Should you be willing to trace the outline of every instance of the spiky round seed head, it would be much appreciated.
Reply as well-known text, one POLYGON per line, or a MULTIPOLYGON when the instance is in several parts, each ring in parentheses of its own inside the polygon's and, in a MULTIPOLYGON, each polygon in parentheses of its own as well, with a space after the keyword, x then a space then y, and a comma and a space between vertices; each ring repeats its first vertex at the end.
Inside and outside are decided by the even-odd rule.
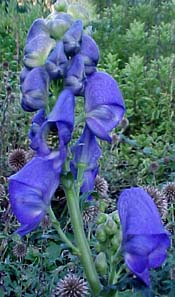
POLYGON ((166 219, 168 210, 168 206, 167 199, 164 194, 155 187, 151 186, 148 186, 144 187, 144 189, 152 198, 157 207, 161 217, 163 220, 166 219))
POLYGON ((166 184, 162 190, 162 191, 164 195, 167 199, 168 203, 175 203, 175 182, 170 182, 166 184))
POLYGON ((6 196, 5 195, 5 188, 3 184, 0 184, 0 197, 6 196))
POLYGON ((17 149, 15 149, 10 152, 8 158, 8 164, 10 168, 14 171, 18 171, 19 170, 25 165, 26 161, 26 155, 24 150, 19 148, 17 149))
POLYGON ((83 221, 85 226, 89 224, 89 223, 93 223, 95 221, 98 214, 99 209, 98 205, 92 205, 84 209, 82 217, 83 217, 83 221))
POLYGON ((154 162, 151 162, 149 167, 149 171, 153 173, 157 171, 159 169, 159 165, 156 161, 152 161, 154 162))
POLYGON ((17 257, 20 258, 24 258, 26 254, 27 250, 27 248, 25 244, 21 242, 19 242, 14 246, 13 250, 13 254, 17 257))
POLYGON ((28 162, 34 157, 35 153, 32 149, 30 149, 26 151, 25 154, 26 162, 28 162))
POLYGON ((3 69, 8 69, 9 65, 8 61, 4 61, 2 65, 3 69))
POLYGON ((51 221, 48 215, 45 215, 41 223, 42 228, 44 229, 48 229, 51 225, 51 221))
POLYGON ((64 297, 82 297, 87 296, 88 292, 88 288, 87 283, 84 279, 79 277, 74 274, 68 274, 68 275, 63 278, 65 279, 60 280, 57 285, 53 292, 52 297, 57 297, 55 296, 64 297))
POLYGON ((129 120, 127 118, 123 118, 120 123, 120 127, 124 130, 129 126, 129 120))
POLYGON ((119 144, 121 140, 121 136, 115 133, 113 133, 112 136, 112 143, 113 145, 118 144, 119 144))
POLYGON ((95 181, 95 189, 102 197, 106 197, 108 196, 107 191, 108 193, 108 182, 102 177, 98 175, 97 174, 95 181))

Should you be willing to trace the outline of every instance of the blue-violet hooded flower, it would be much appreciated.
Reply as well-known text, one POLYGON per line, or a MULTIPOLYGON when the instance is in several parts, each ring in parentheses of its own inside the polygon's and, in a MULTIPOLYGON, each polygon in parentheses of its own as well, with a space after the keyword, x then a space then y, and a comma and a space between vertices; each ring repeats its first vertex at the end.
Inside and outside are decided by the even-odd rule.
POLYGON ((170 241, 169 236, 167 232, 164 228, 162 224, 158 210, 151 197, 141 188, 133 187, 133 188, 124 190, 121 194, 118 201, 118 208, 120 220, 122 228, 123 237, 122 242, 122 249, 125 261, 130 270, 144 282, 148 287, 150 284, 149 269, 159 267, 164 261, 166 257, 167 253, 167 249, 170 245, 170 241))
POLYGON ((98 161, 101 155, 101 150, 98 144, 95 136, 86 125, 85 127, 82 134, 77 142, 72 148, 72 152, 74 155, 74 159, 71 163, 71 170, 75 178, 76 178, 78 166, 79 164, 83 164, 85 165, 85 169, 83 177, 83 183, 81 187, 81 192, 83 193, 91 191, 93 191, 94 187, 95 179, 98 172, 98 161))
POLYGON ((125 112, 125 106, 123 98, 118 86, 115 80, 108 74, 104 72, 94 72, 92 75, 88 76, 85 88, 85 103, 86 123, 89 128, 95 135, 101 139, 111 142, 111 138, 108 133, 121 121, 125 112))
POLYGON ((63 163, 63 157, 62 152, 54 156, 50 156, 46 158, 35 157, 20 170, 16 174, 11 176, 9 180, 9 190, 11 207, 13 212, 21 225, 16 231, 19 235, 23 236, 28 233, 35 229, 39 224, 43 218, 50 204, 51 199, 55 191, 59 184, 59 178, 63 163))
POLYGON ((22 94, 21 104, 24 110, 29 111, 35 111, 37 110, 45 107, 47 102, 48 97, 49 81, 49 76, 47 72, 44 67, 36 67, 26 74, 26 76, 21 86, 21 90, 22 94))

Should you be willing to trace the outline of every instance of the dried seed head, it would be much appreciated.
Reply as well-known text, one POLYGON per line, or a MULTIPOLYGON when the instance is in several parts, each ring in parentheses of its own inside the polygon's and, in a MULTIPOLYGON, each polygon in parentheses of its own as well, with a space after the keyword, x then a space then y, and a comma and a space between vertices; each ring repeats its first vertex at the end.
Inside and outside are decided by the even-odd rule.
POLYGON ((2 65, 3 69, 5 69, 5 70, 9 68, 9 64, 8 61, 4 61, 2 65))
POLYGON ((175 183, 171 182, 169 183, 167 183, 162 190, 162 191, 164 195, 167 199, 168 203, 175 203, 175 183))
POLYGON ((57 285, 53 292, 52 297, 57 297, 55 296, 64 297, 82 297, 87 296, 88 292, 88 288, 87 283, 84 279, 79 277, 74 274, 68 274, 68 275, 63 278, 65 279, 60 280, 57 285))
POLYGON ((93 223, 95 221, 98 214, 99 209, 98 205, 92 205, 84 209, 83 214, 83 221, 85 226, 86 226, 90 223, 93 223))
POLYGON ((29 149, 29 150, 25 152, 26 163, 27 162, 28 162, 34 157, 35 153, 32 149, 29 149))
POLYGON ((46 230, 47 229, 51 226, 51 222, 49 216, 47 215, 45 215, 41 223, 42 228, 46 230))
POLYGON ((26 161, 26 154, 24 150, 19 148, 17 149, 15 149, 10 152, 8 158, 8 164, 10 168, 14 171, 18 171, 19 170, 25 165, 26 161))
POLYGON ((153 173, 157 171, 159 168, 159 164, 155 161, 151 162, 151 163, 149 167, 149 171, 153 173))
POLYGON ((5 195, 5 188, 3 184, 0 184, 0 197, 4 197, 5 195))
POLYGON ((120 123, 120 127, 124 130, 129 126, 129 120, 127 118, 123 118, 120 123))
POLYGON ((108 182, 102 177, 98 175, 97 174, 95 181, 95 189, 101 196, 106 198, 108 196, 107 191, 108 193, 108 182))
POLYGON ((167 200, 164 194, 156 188, 152 186, 148 186, 144 187, 144 190, 151 196, 159 211, 160 215, 163 220, 166 219, 168 210, 168 205, 167 200))
POLYGON ((21 258, 25 257, 27 250, 27 248, 25 244, 21 242, 20 242, 16 244, 13 249, 13 253, 16 257, 21 258))

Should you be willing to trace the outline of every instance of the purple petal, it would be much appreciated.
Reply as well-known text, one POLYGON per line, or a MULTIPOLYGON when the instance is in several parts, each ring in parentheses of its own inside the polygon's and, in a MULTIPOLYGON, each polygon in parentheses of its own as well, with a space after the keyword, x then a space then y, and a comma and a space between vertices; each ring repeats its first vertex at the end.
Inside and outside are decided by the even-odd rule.
POLYGON ((23 62, 25 66, 32 68, 39 66, 43 66, 51 50, 55 47, 56 43, 54 39, 50 38, 48 34, 39 34, 28 42, 27 42, 25 47, 24 50, 24 57, 23 62))
POLYGON ((84 90, 85 76, 85 72, 83 59, 81 55, 77 54, 72 58, 67 71, 65 80, 65 84, 66 88, 70 89, 75 95, 79 96, 83 94, 84 90))
POLYGON ((57 126, 59 133, 60 142, 63 142, 65 146, 71 140, 71 136, 74 126, 74 116, 75 100, 74 96, 70 90, 64 89, 58 98, 56 103, 53 109, 49 115, 48 116, 48 120, 46 120, 50 123, 55 122, 57 126))
POLYGON ((85 34, 82 37, 82 41, 80 49, 80 53, 82 56, 84 61, 85 67, 85 71, 88 75, 94 72, 99 59, 99 49, 96 43, 93 39, 93 38, 85 34))
POLYGON ((26 43, 30 42, 31 40, 41 34, 45 35, 45 34, 49 35, 49 32, 44 19, 40 18, 38 19, 36 19, 32 24, 28 32, 26 40, 26 43))
POLYGON ((114 127, 116 127, 123 117, 125 111, 125 107, 122 95, 115 80, 111 76, 106 73, 102 72, 96 72, 88 77, 85 89, 85 106, 86 118, 88 127, 92 130, 95 135, 102 139, 110 141, 111 139, 108 134, 114 127))
POLYGON ((162 224, 159 213, 156 206, 150 196, 141 188, 132 188, 123 191, 120 196, 118 202, 118 207, 120 220, 122 227, 123 239, 122 243, 122 247, 126 263, 132 272, 144 281, 146 285, 149 285, 149 269, 151 268, 158 267, 162 264, 166 257, 166 251, 170 244, 169 237, 162 224))
POLYGON ((54 159, 47 159, 35 157, 28 163, 16 174, 11 176, 9 180, 9 185, 10 201, 12 208, 12 210, 21 224, 22 226, 16 231, 22 236, 35 229, 42 219, 45 214, 46 210, 50 203, 52 197, 59 183, 59 177, 61 170, 62 162, 61 160, 59 170, 54 170, 54 159))
POLYGON ((63 43, 61 40, 60 42, 58 42, 56 46, 49 56, 47 60, 45 65, 47 72, 48 72, 51 79, 56 79, 60 78, 64 76, 68 61, 66 56, 64 52, 64 48, 63 43))
POLYGON ((44 67, 37 67, 33 69, 27 74, 27 75, 22 85, 22 96, 23 94, 22 100, 22 104, 24 108, 27 107, 27 109, 31 109, 31 111, 34 111, 45 107, 47 101, 48 95, 49 77, 44 67))
POLYGON ((74 155, 74 159, 71 163, 71 171, 76 179, 78 164, 82 163, 86 165, 83 178, 84 178, 84 181, 81 187, 81 192, 83 193, 88 191, 92 191, 94 187, 95 178, 98 172, 98 161, 101 155, 101 151, 99 146, 93 133, 89 130, 87 126, 85 126, 83 133, 80 138, 77 142, 72 148, 72 152, 74 155))
POLYGON ((80 49, 80 43, 82 39, 83 27, 82 21, 80 20, 76 20, 71 27, 64 35, 63 40, 65 51, 68 55, 75 55, 80 49))

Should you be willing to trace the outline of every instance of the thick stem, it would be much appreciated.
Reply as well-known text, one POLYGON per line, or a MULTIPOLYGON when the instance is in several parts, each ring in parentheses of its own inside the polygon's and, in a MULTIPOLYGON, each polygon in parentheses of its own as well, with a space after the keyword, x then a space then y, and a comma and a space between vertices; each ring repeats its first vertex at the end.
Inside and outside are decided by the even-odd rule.
POLYGON ((78 201, 75 190, 74 191, 73 187, 70 189, 64 188, 67 200, 68 207, 72 225, 76 242, 77 245, 80 252, 80 256, 79 257, 82 265, 88 282, 93 294, 93 296, 99 296, 99 294, 101 290, 101 286, 95 267, 94 263, 86 236, 85 236, 82 219, 78 201))

